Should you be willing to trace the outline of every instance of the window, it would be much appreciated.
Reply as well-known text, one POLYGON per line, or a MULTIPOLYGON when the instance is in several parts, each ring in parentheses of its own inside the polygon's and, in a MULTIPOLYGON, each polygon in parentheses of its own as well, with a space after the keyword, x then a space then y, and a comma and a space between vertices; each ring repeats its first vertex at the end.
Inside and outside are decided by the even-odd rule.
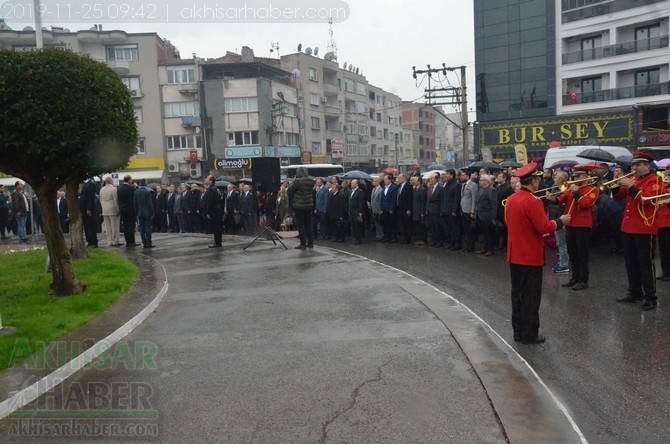
POLYGON ((224 100, 224 108, 226 113, 245 112, 257 112, 258 108, 257 97, 252 97, 250 98, 232 98, 224 100))
POLYGON ((135 118, 137 123, 139 124, 143 123, 143 113, 142 108, 134 108, 135 118))
POLYGON ((168 80, 168 84, 195 83, 195 68, 168 68, 167 72, 168 80))
POLYGON ((315 154, 322 154, 322 143, 320 142, 312 142, 312 153, 315 154))
POLYGON ((653 68, 651 69, 640 70, 635 72, 635 89, 636 97, 641 97, 661 94, 660 75, 660 68, 653 68))
POLYGON ((423 116, 423 113, 421 109, 419 109, 419 115, 418 113, 419 117, 421 117, 423 116))
POLYGON ((376 127, 372 126, 370 126, 370 136, 374 138, 375 138, 377 134, 376 127))
POLYGON ((137 153, 138 155, 142 155, 146 154, 146 138, 144 137, 140 137, 138 140, 137 149, 137 153))
POLYGON ((320 129, 320 118, 316 117, 311 117, 311 128, 316 130, 320 129))
POLYGON ((312 81, 318 81, 318 71, 314 68, 309 68, 309 80, 312 81))
POLYGON ((137 94, 139 94, 140 88, 140 78, 138 77, 122 77, 121 79, 122 81, 131 92, 132 95, 132 91, 137 91, 136 95, 137 94))
POLYGON ((285 133, 286 145, 289 146, 298 146, 298 140, 299 138, 297 133, 285 133))
POLYGON ((167 146, 167 150, 191 149, 196 148, 202 148, 202 139, 200 135, 179 135, 175 136, 166 136, 167 146))
POLYGON ((597 54, 596 52, 602 45, 602 36, 595 36, 587 38, 581 40, 582 60, 591 60, 597 58, 597 54))
POLYGON ((284 115, 290 117, 296 117, 298 116, 297 112, 297 108, 296 105, 284 102, 284 115))
POLYGON ((357 84, 357 93, 360 95, 365 95, 367 94, 365 84, 360 82, 358 83, 357 84))
POLYGON ((310 93, 309 95, 309 99, 310 105, 319 105, 319 94, 315 93, 310 93))
POLYGON ((423 129, 423 122, 421 121, 419 121, 418 124, 419 129, 423 129))
POLYGON ((596 77, 594 78, 588 78, 582 79, 581 84, 582 98, 582 102, 588 103, 592 102, 603 101, 602 82, 602 77, 596 77))
POLYGON ((137 45, 116 45, 114 46, 106 46, 106 52, 107 60, 116 60, 135 61, 139 60, 138 48, 137 45))
POLYGON ((165 117, 193 116, 198 115, 199 106, 199 102, 175 102, 171 103, 164 103, 164 109, 165 117))
POLYGON ((232 132, 228 133, 228 146, 258 145, 258 131, 240 131, 236 132, 232 132))
POLYGON ((345 91, 351 92, 355 92, 356 91, 355 87, 355 83, 353 80, 349 79, 345 79, 345 91))
POLYGON ((363 135, 368 135, 368 127, 367 125, 359 124, 358 127, 358 134, 363 135))
POLYGON ((345 125, 345 132, 348 134, 357 134, 357 125, 354 123, 348 123, 346 124, 345 125))
POLYGON ((657 48, 660 34, 660 25, 658 24, 647 26, 635 28, 635 40, 637 52, 638 51, 653 49, 657 48))

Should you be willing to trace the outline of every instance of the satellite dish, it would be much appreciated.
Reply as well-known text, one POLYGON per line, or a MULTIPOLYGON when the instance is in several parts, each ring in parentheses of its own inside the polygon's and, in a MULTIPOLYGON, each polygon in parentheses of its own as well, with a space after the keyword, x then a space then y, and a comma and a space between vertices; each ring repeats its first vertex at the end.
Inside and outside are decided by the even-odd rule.
POLYGON ((359 73, 359 69, 358 66, 355 70, 355 73, 358 74, 359 73))
POLYGON ((308 55, 312 55, 312 49, 309 47, 308 47, 305 49, 305 53, 308 55))
POLYGON ((333 52, 327 52, 324 56, 324 60, 331 61, 333 61, 334 57, 334 56, 333 52))
POLYGON ((353 71, 353 66, 351 65, 349 65, 349 68, 348 68, 350 72, 353 71))
POLYGON ((317 47, 315 47, 314 50, 314 56, 317 56, 318 54, 318 52, 319 48, 317 47))
POLYGON ((303 44, 299 43, 297 49, 298 52, 301 52, 302 50, 302 45, 303 44))
POLYGON ((343 66, 343 70, 344 69, 346 70, 348 65, 347 62, 344 62, 343 66))
POLYGON ((293 74, 295 78, 299 78, 301 73, 299 69, 294 69, 293 71, 292 69, 292 74, 293 74))
POLYGON ((27 26, 23 28, 23 31, 33 31, 33 28, 29 26, 27 26))

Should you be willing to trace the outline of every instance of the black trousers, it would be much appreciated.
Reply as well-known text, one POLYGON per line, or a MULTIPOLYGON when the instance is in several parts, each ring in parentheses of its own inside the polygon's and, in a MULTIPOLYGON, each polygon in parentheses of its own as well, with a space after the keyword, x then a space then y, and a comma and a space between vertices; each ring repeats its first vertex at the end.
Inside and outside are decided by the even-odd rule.
POLYGON ((589 247, 591 232, 591 228, 583 227, 572 227, 566 226, 566 243, 570 264, 572 280, 577 282, 588 283, 589 275, 589 247))
POLYGON ((656 285, 654 260, 655 236, 650 234, 636 234, 622 233, 622 239, 625 263, 629 284, 629 292, 635 296, 642 296, 646 299, 651 300, 656 300, 656 285))
POLYGON ((97 232, 97 228, 96 215, 90 216, 84 213, 82 216, 85 238, 88 245, 96 246, 98 245, 97 232))
POLYGON ((541 300, 542 278, 543 266, 530 266, 510 264, 511 288, 512 314, 512 322, 515 338, 519 338, 522 340, 532 340, 537 337, 540 324, 539 315, 539 309, 541 300))
POLYGON ((397 240, 397 230, 395 214, 390 212, 384 211, 382 215, 382 221, 384 234, 384 238, 388 240, 397 240))
POLYGON ((218 216, 213 220, 210 221, 210 224, 214 239, 214 244, 218 245, 222 245, 222 236, 224 229, 222 218, 222 216, 218 216))
POLYGON ((401 212, 403 213, 397 213, 397 231, 398 237, 401 241, 410 242, 412 235, 412 215, 408 215, 406 211, 401 212))
POLYGON ((121 222, 121 229, 124 235, 126 245, 133 244, 135 243, 135 238, 136 218, 134 212, 122 211, 120 216, 121 222))
POLYGON ((9 210, 7 208, 3 208, 1 209, 0 210, 0 236, 5 236, 6 234, 5 233, 9 234, 10 231, 8 223, 9 218, 8 215, 9 210))
POLYGON ((462 236, 463 248, 466 250, 474 250, 475 244, 475 229, 474 231, 471 215, 471 213, 462 213, 461 217, 462 227, 462 236))
POLYGON ((307 246, 313 245, 314 236, 313 231, 313 220, 312 216, 313 214, 312 210, 294 210, 295 218, 295 223, 297 226, 299 234, 300 245, 307 246))
POLYGON ((662 274, 664 276, 670 276, 670 227, 659 227, 657 238, 658 244, 660 262, 662 274))

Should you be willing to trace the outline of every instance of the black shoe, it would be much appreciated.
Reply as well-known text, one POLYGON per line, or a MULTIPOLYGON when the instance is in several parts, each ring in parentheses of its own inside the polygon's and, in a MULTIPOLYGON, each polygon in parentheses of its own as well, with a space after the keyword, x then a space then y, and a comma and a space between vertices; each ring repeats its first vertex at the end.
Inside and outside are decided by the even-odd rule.
POLYGON ((656 300, 650 299, 645 299, 644 303, 641 305, 641 309, 646 311, 651 310, 656 308, 657 304, 656 300))
POLYGON ((299 245, 294 248, 296 249, 306 249, 306 246, 304 245, 299 245))
POLYGON ((670 281, 670 275, 666 275, 662 276, 660 280, 665 281, 670 281))
POLYGON ((1 240, 7 240, 11 238, 11 236, 4 236, 0 237, 1 240))
POLYGON ((220 248, 223 246, 220 244, 212 244, 207 247, 209 248, 220 248))
POLYGON ((516 342, 520 342, 522 341, 522 337, 520 333, 514 333, 514 341, 516 342))
POLYGON ((308 246, 307 244, 307 248, 314 248, 314 245, 313 244, 309 244, 308 246))
POLYGON ((569 280, 569 281, 563 284, 560 285, 563 287, 571 287, 575 286, 578 282, 576 280, 572 279, 569 280))
POLYGON ((575 290, 581 290, 588 289, 588 285, 586 283, 582 282, 578 282, 570 289, 575 290))
POLYGON ((149 245, 144 245, 144 248, 155 248, 155 245, 151 244, 149 245))
POLYGON ((531 338, 522 339, 522 344, 538 344, 543 343, 547 340, 546 339, 543 335, 538 335, 534 338, 530 339, 531 338))
POLYGON ((638 296, 630 294, 626 296, 621 298, 617 298, 615 302, 624 303, 635 303, 643 300, 642 296, 638 296))
POLYGON ((352 243, 355 245, 361 245, 362 241, 361 243, 361 240, 356 240, 352 243))
POLYGON ((126 246, 129 247, 133 247, 138 246, 141 244, 134 242, 132 243, 127 243, 126 246))

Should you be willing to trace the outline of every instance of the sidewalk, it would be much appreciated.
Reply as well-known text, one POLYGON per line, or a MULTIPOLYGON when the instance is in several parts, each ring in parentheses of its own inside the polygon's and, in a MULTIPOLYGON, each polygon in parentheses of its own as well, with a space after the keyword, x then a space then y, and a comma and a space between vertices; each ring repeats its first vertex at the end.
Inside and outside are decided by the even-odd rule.
MULTIPOLYGON (((160 366, 173 366, 186 351, 197 367, 185 367, 173 378, 152 373, 147 376, 160 395, 159 416, 160 430, 172 430, 161 442, 179 442, 193 435, 211 416, 217 430, 225 430, 230 442, 275 442, 449 442, 574 443, 585 442, 571 418, 525 361, 478 317, 450 296, 402 271, 337 250, 317 246, 314 250, 294 250, 295 239, 284 239, 289 251, 262 240, 241 251, 251 239, 225 236, 223 251, 207 250, 210 236, 157 234, 155 250, 114 249, 139 264, 142 275, 127 297, 91 324, 67 336, 68 341, 90 338, 99 341, 121 328, 122 334, 154 341, 165 357, 160 366), (154 303, 157 314, 134 331, 126 322, 154 303), (198 382, 208 387, 206 397, 197 397, 188 386, 198 382), (183 417, 193 412, 201 415, 194 425, 183 417), (226 399, 225 404, 212 403, 214 399, 226 399)), ((0 401, 47 375, 43 372, 15 368, 0 374, 0 401)))

